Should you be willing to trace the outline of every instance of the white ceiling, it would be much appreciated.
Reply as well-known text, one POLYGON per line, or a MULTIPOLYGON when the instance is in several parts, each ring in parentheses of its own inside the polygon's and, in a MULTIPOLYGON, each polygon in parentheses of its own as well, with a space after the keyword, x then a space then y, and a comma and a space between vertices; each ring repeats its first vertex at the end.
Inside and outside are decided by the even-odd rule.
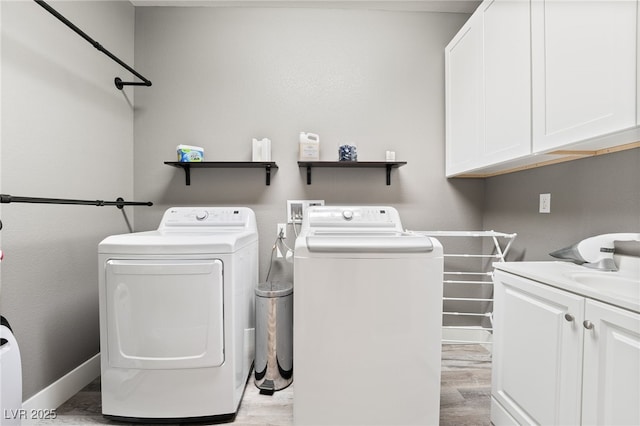
POLYGON ((363 9, 398 11, 448 12, 455 13, 472 13, 482 1, 476 0, 130 0, 134 6, 196 6, 219 7, 287 7, 320 8, 363 9))

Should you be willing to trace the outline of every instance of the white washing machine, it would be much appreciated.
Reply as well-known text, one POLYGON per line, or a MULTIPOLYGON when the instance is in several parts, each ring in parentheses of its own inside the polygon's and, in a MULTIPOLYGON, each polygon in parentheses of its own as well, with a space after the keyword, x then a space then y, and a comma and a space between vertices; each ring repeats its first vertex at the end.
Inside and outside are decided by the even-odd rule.
POLYGON ((439 421, 441 350, 443 253, 441 244, 435 239, 403 231, 398 212, 390 206, 325 206, 310 208, 306 211, 300 235, 296 240, 294 262, 294 424, 302 425, 437 425, 439 421))
POLYGON ((104 417, 120 421, 141 422, 232 421, 235 417, 250 373, 255 351, 254 289, 258 281, 258 239, 255 215, 248 207, 173 207, 165 212, 158 230, 111 236, 99 243, 99 293, 100 315, 102 410, 104 417))

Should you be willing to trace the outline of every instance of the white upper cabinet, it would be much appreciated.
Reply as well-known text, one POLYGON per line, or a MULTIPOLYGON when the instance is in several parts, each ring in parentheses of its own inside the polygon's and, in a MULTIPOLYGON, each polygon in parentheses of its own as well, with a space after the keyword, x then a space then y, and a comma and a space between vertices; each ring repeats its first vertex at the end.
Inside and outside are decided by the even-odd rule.
POLYGON ((533 152, 542 152, 587 139, 634 127, 637 121, 636 108, 637 0, 605 0, 583 1, 551 0, 531 0, 532 37, 533 131, 533 152))
POLYGON ((478 15, 473 15, 449 44, 445 50, 446 135, 447 146, 446 153, 446 175, 452 175, 473 168, 478 161, 482 141, 481 137, 483 133, 482 102, 482 74, 483 70, 482 57, 482 38, 481 21, 478 15))
POLYGON ((639 0, 485 0, 445 49, 446 109, 446 176, 460 176, 485 177, 578 158, 640 147, 640 19, 639 0))
POLYGON ((482 152, 485 165, 501 162, 526 155, 531 152, 531 64, 529 47, 530 43, 530 13, 528 0, 493 0, 481 4, 483 21, 484 47, 484 141, 482 152))
POLYGON ((446 174, 450 176, 498 162, 529 154, 531 149, 530 106, 530 24, 528 0, 486 0, 445 49, 446 103, 446 174))

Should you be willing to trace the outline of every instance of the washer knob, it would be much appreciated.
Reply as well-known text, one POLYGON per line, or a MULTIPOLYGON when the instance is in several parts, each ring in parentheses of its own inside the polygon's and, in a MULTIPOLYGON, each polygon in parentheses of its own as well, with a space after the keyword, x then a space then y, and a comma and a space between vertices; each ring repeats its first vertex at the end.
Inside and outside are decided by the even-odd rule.
POLYGON ((205 220, 208 216, 208 212, 206 211, 198 211, 200 212, 196 212, 196 216, 195 216, 198 221, 200 221, 205 220))
POLYGON ((342 213, 344 219, 347 220, 352 220, 353 218, 353 211, 349 210, 344 210, 342 213))

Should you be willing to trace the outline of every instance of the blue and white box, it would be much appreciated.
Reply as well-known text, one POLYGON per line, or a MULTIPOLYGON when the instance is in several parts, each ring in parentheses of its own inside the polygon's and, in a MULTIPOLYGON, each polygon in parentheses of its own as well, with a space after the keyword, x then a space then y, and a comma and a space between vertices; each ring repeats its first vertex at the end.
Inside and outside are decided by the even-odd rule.
POLYGON ((177 145, 177 157, 179 162, 204 162, 204 150, 202 147, 186 145, 177 145))

